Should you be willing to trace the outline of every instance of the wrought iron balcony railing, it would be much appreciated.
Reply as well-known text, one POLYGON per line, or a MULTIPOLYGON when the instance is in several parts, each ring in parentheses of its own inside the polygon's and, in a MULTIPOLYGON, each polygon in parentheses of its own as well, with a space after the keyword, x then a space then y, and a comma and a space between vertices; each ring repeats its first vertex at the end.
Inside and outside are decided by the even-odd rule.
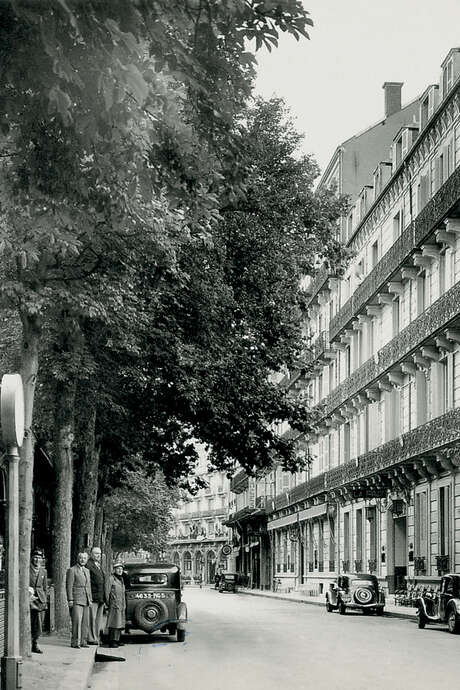
POLYGON ((355 572, 357 573, 361 573, 362 571, 362 560, 360 559, 357 560, 356 559, 354 563, 355 567, 355 572))
POLYGON ((460 282, 449 289, 421 314, 382 348, 377 354, 377 358, 371 357, 357 369, 344 381, 335 388, 323 401, 321 405, 325 416, 329 415, 337 408, 360 391, 371 384, 397 362, 406 358, 414 350, 459 315, 460 293, 460 282))
POLYGON ((308 564, 308 568, 309 572, 313 572, 314 570, 314 563, 310 561, 308 564))
POLYGON ((334 572, 335 570, 335 560, 329 560, 329 572, 334 572))
POLYGON ((343 560, 342 563, 342 570, 344 573, 348 573, 350 569, 350 564, 349 560, 343 560))
POLYGON ((449 213, 458 200, 460 181, 460 168, 456 168, 446 181, 421 211, 413 222, 406 228, 398 239, 361 283, 351 297, 331 320, 330 325, 330 336, 333 340, 343 330, 365 305, 388 281, 393 273, 407 260, 414 249, 421 245, 449 213))
POLYGON ((421 455, 425 455, 450 444, 460 441, 460 408, 456 408, 409 431, 395 439, 389 441, 355 459, 331 469, 296 487, 295 495, 287 493, 277 496, 273 501, 273 509, 268 512, 275 512, 301 501, 348 484, 357 480, 362 479, 421 455))
POLYGON ((318 571, 320 572, 324 572, 324 563, 323 561, 319 561, 318 564, 318 571))

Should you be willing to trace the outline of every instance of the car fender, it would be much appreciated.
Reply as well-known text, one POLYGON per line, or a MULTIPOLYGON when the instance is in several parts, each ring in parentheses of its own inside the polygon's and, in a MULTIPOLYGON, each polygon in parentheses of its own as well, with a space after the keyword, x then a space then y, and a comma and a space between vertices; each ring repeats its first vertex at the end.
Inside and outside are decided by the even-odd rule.
POLYGON ((177 614, 178 621, 177 625, 178 629, 183 629, 185 628, 185 624, 187 621, 187 608, 185 603, 181 602, 178 607, 178 616, 177 614))
POLYGON ((428 617, 427 610, 426 612, 426 607, 424 599, 422 597, 418 597, 416 600, 416 608, 420 611, 426 616, 428 617))

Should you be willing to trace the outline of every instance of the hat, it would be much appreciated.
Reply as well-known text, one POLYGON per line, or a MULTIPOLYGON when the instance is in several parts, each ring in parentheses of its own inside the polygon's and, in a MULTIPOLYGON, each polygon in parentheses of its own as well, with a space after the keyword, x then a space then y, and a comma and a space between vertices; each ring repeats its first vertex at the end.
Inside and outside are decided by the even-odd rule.
POLYGON ((118 561, 113 564, 113 569, 115 569, 117 567, 124 567, 124 564, 120 561, 118 561))
POLYGON ((37 556, 43 558, 44 558, 44 554, 43 550, 39 548, 35 548, 32 552, 32 557, 37 556))

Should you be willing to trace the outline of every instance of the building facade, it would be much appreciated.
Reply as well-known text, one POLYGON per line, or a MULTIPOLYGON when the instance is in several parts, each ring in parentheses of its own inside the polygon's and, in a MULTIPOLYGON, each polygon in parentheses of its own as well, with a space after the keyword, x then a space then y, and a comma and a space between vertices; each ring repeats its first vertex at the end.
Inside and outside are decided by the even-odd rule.
POLYGON ((229 569, 227 547, 222 554, 222 548, 231 542, 231 531, 225 524, 228 517, 229 489, 230 483, 224 472, 207 472, 207 455, 202 451, 195 473, 206 482, 207 486, 199 491, 195 496, 189 495, 181 500, 174 512, 174 523, 171 533, 166 556, 168 560, 180 566, 185 582, 200 584, 213 584, 217 568, 229 569))
POLYGON ((272 579, 280 580, 283 587, 322 593, 339 573, 374 572, 390 593, 411 583, 432 583, 443 573, 460 568, 460 304, 460 49, 452 49, 442 64, 440 83, 431 85, 409 108, 399 110, 401 83, 384 84, 386 106, 400 114, 385 129, 386 135, 363 156, 350 156, 369 176, 365 179, 347 166, 347 149, 355 137, 338 148, 320 183, 349 193, 353 207, 339 225, 342 238, 354 255, 344 276, 336 277, 321 269, 310 285, 305 331, 311 344, 305 356, 305 369, 290 373, 284 384, 291 395, 302 396, 312 404, 321 406, 322 419, 314 435, 302 440, 312 461, 307 474, 282 478, 267 514, 272 579))

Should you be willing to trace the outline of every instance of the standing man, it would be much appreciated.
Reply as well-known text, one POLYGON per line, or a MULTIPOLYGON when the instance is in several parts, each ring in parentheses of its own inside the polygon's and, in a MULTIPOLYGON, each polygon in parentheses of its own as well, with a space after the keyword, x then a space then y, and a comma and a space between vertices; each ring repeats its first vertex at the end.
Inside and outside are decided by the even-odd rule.
POLYGON ((42 567, 42 561, 44 554, 41 549, 34 549, 31 557, 29 587, 31 596, 30 603, 31 628, 32 648, 32 652, 40 654, 43 653, 37 644, 42 631, 42 616, 47 607, 47 595, 48 591, 47 584, 47 573, 44 567, 42 567))
POLYGON ((71 567, 67 570, 66 581, 66 586, 68 603, 71 616, 72 627, 71 648, 88 647, 89 609, 92 603, 90 571, 85 567, 88 559, 88 555, 82 551, 77 557, 77 564, 71 567))
POLYGON ((89 609, 89 631, 88 644, 93 645, 99 644, 100 634, 102 627, 103 611, 106 600, 106 578, 101 565, 101 559, 102 555, 100 547, 93 546, 86 566, 90 572, 92 599, 92 603, 89 609))

